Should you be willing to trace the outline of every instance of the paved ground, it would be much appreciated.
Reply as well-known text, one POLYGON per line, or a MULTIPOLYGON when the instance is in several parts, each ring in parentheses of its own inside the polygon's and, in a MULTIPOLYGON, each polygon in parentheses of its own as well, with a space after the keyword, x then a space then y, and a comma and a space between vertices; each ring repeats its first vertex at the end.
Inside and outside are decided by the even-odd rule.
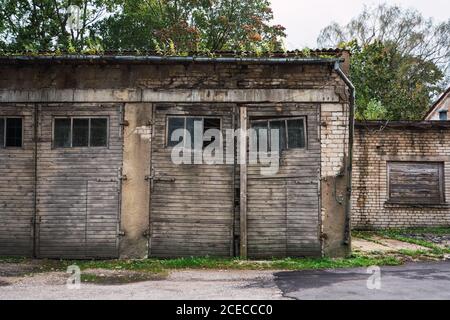
POLYGON ((373 236, 372 241, 356 238, 356 237, 352 239, 352 248, 359 251, 364 252, 370 252, 374 251, 383 252, 390 252, 397 251, 402 249, 411 250, 418 250, 429 251, 429 248, 413 244, 392 239, 389 239, 376 236, 373 236))
POLYGON ((19 270, 16 265, 0 264, 0 299, 181 299, 195 300, 200 299, 264 300, 279 299, 375 299, 450 299, 450 261, 428 263, 418 263, 395 267, 381 267, 381 288, 372 290, 367 288, 367 281, 372 274, 368 274, 366 268, 313 271, 279 272, 263 271, 206 271, 202 270, 173 272, 165 279, 118 285, 82 284, 80 289, 69 290, 66 286, 67 274, 54 272, 24 277, 25 270, 19 270))
POLYGON ((267 271, 182 271, 171 273, 166 280, 148 281, 131 284, 113 285, 82 284, 80 289, 68 290, 65 284, 68 275, 61 273, 55 273, 39 274, 32 277, 20 278, 0 278, 0 299, 113 299, 172 299, 187 300, 206 299, 217 300, 221 299, 242 300, 254 299, 259 300, 284 299, 273 279, 273 272, 267 271))
MULTIPOLYGON (((323 299, 328 300, 368 300, 393 299, 402 300, 411 299, 415 300, 420 299, 450 299, 450 261, 428 263, 418 263, 395 267, 381 267, 381 288, 370 290, 367 286, 367 281, 372 274, 368 274, 366 268, 316 271, 281 272, 275 274, 275 282, 282 291, 285 297, 303 300, 323 299)), ((376 282, 370 281, 371 287, 376 282)))

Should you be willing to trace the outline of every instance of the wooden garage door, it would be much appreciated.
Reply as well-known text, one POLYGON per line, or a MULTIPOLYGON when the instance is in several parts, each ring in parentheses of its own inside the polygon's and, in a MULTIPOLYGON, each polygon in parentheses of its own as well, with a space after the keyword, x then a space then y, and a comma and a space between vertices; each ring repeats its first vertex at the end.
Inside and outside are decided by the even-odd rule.
POLYGON ((65 105, 61 106, 41 106, 39 112, 38 150, 37 169, 38 183, 37 187, 38 257, 67 258, 112 258, 118 256, 119 196, 120 187, 119 172, 122 162, 122 135, 120 106, 82 106, 65 105))
POLYGON ((198 121, 202 122, 205 129, 209 126, 214 126, 220 121, 222 132, 226 129, 232 128, 232 106, 214 105, 177 106, 165 105, 157 105, 154 112, 154 125, 152 147, 152 163, 151 222, 150 255, 158 257, 189 256, 231 256, 233 252, 233 201, 234 197, 233 170, 233 165, 221 164, 210 165, 206 164, 174 164, 171 159, 172 146, 167 144, 167 137, 175 126, 188 126, 198 121), (171 123, 169 128, 169 118, 171 123))
POLYGON ((34 124, 34 106, 26 106, 0 105, 0 215, 0 255, 11 256, 31 256, 33 252, 33 227, 34 205, 34 124), (20 129, 19 121, 23 125, 20 129))
POLYGON ((248 256, 254 258, 279 257, 321 256, 319 208, 319 194, 320 144, 318 137, 317 106, 293 105, 286 105, 281 108, 263 107, 249 107, 248 112, 251 128, 278 128, 283 141, 279 143, 285 146, 281 153, 278 172, 272 175, 261 174, 261 164, 249 164, 247 181, 248 185, 247 215, 248 239, 248 256))

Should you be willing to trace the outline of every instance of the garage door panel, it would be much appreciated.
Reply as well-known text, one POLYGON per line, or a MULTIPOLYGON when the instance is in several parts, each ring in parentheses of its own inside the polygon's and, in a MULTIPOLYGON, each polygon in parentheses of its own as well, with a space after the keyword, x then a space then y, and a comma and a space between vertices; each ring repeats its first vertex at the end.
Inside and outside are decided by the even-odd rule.
POLYGON ((18 148, 4 148, 3 141, 3 131, 0 132, 0 182, 0 256, 32 256, 33 252, 33 228, 34 206, 34 177, 35 173, 34 158, 35 147, 34 142, 34 106, 28 106, 2 105, 0 108, 0 120, 9 117, 20 117, 22 120, 22 147, 18 148))
POLYGON ((249 108, 250 123, 255 119, 264 119, 278 121, 283 118, 287 121, 292 117, 303 118, 306 124, 306 149, 294 148, 283 150, 280 157, 278 172, 271 176, 261 175, 261 165, 249 165, 247 181, 248 197, 247 205, 248 229, 247 240, 248 256, 255 258, 298 256, 319 256, 321 252, 321 245, 319 235, 320 224, 319 217, 319 195, 320 143, 317 138, 317 106, 286 105, 281 112, 276 112, 270 107, 249 108))
POLYGON ((38 172, 37 205, 39 220, 38 257, 63 258, 114 258, 118 256, 119 193, 120 189, 119 172, 122 161, 120 115, 120 109, 118 105, 101 108, 82 106, 43 107, 40 112, 41 142, 38 149, 38 172), (79 147, 57 148, 52 145, 52 127, 56 118, 69 116, 75 118, 84 117, 99 118, 108 118, 108 147, 79 147))
POLYGON ((155 133, 152 144, 152 166, 154 179, 152 184, 151 203, 151 224, 150 255, 158 257, 191 256, 229 256, 233 254, 233 239, 232 235, 234 207, 233 165, 220 164, 214 165, 204 165, 174 164, 171 159, 171 147, 166 147, 166 127, 169 117, 193 117, 197 118, 206 117, 220 118, 222 131, 228 128, 232 128, 232 106, 218 106, 211 113, 211 106, 157 106, 154 113, 155 133))

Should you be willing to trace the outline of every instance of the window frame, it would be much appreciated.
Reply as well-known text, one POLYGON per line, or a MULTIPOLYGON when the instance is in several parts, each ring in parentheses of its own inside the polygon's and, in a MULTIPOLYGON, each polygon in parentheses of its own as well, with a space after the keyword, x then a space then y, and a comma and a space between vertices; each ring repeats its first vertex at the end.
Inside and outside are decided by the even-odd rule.
POLYGON ((24 117, 22 116, 0 116, 0 119, 4 121, 4 125, 3 132, 1 133, 3 137, 3 143, 0 147, 0 149, 23 149, 24 147, 24 136, 25 132, 24 127, 24 117), (6 137, 7 127, 7 119, 21 119, 22 130, 21 135, 21 141, 20 146, 6 146, 6 141, 7 141, 6 137))
MULTIPOLYGON (((186 131, 187 119, 190 118, 201 118, 202 120, 202 133, 204 130, 204 119, 218 119, 220 122, 220 127, 219 129, 222 134, 222 132, 223 120, 221 116, 217 116, 211 115, 213 116, 191 115, 167 115, 166 118, 165 134, 164 143, 164 147, 167 148, 172 148, 175 146, 170 146, 169 143, 169 122, 170 118, 183 118, 184 122, 184 128, 186 131)), ((183 137, 183 144, 186 142, 185 135, 183 137)), ((195 150, 193 149, 186 149, 184 144, 183 147, 186 150, 195 150)))
POLYGON ((408 205, 441 205, 446 204, 445 185, 445 161, 386 161, 386 172, 387 176, 386 182, 387 200, 386 202, 391 204, 408 205), (412 197, 404 199, 404 200, 396 198, 391 198, 391 166, 396 163, 411 164, 434 164, 438 166, 439 172, 438 176, 439 178, 439 202, 425 202, 421 199, 416 197, 412 197))
POLYGON ((262 123, 267 122, 268 134, 268 151, 271 151, 271 131, 270 122, 281 121, 285 121, 285 134, 286 146, 286 150, 307 150, 308 148, 307 122, 307 116, 295 116, 291 117, 273 117, 261 119, 256 119, 250 120, 250 127, 253 128, 252 123, 262 123), (305 141, 304 148, 289 148, 289 144, 288 123, 289 120, 303 120, 303 130, 305 141))
POLYGON ((110 120, 109 116, 53 116, 52 123, 52 149, 74 149, 78 148, 101 149, 101 148, 108 149, 110 145, 110 120), (70 146, 64 147, 59 147, 55 146, 55 124, 57 119, 70 119, 70 146), (91 146, 91 119, 106 119, 107 124, 106 129, 106 146, 91 146), (88 146, 73 146, 73 119, 89 119, 88 126, 88 146))

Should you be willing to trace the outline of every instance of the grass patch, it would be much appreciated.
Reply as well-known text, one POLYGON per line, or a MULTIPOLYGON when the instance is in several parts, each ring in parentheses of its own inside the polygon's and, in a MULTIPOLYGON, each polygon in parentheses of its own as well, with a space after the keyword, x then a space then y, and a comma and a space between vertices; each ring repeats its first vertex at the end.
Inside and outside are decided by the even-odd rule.
POLYGON ((0 263, 21 263, 27 260, 27 258, 23 257, 6 257, 8 256, 2 257, 0 255, 0 263))
POLYGON ((162 280, 167 277, 167 273, 157 273, 157 274, 149 272, 122 271, 119 272, 106 270, 104 271, 102 270, 98 272, 91 271, 89 272, 85 272, 81 274, 81 282, 86 283, 90 283, 108 285, 116 285, 148 281, 162 280))
POLYGON ((184 270, 188 269, 209 270, 310 270, 361 267, 365 267, 373 265, 398 265, 402 263, 402 260, 395 256, 377 255, 364 255, 357 253, 347 258, 290 258, 259 261, 235 259, 204 257, 198 257, 169 259, 118 260, 94 261, 70 261, 66 260, 56 261, 48 261, 44 262, 46 270, 65 271, 68 266, 73 264, 79 266, 81 270, 101 269, 118 271, 122 270, 152 273, 153 274, 163 274, 171 270, 184 270))

